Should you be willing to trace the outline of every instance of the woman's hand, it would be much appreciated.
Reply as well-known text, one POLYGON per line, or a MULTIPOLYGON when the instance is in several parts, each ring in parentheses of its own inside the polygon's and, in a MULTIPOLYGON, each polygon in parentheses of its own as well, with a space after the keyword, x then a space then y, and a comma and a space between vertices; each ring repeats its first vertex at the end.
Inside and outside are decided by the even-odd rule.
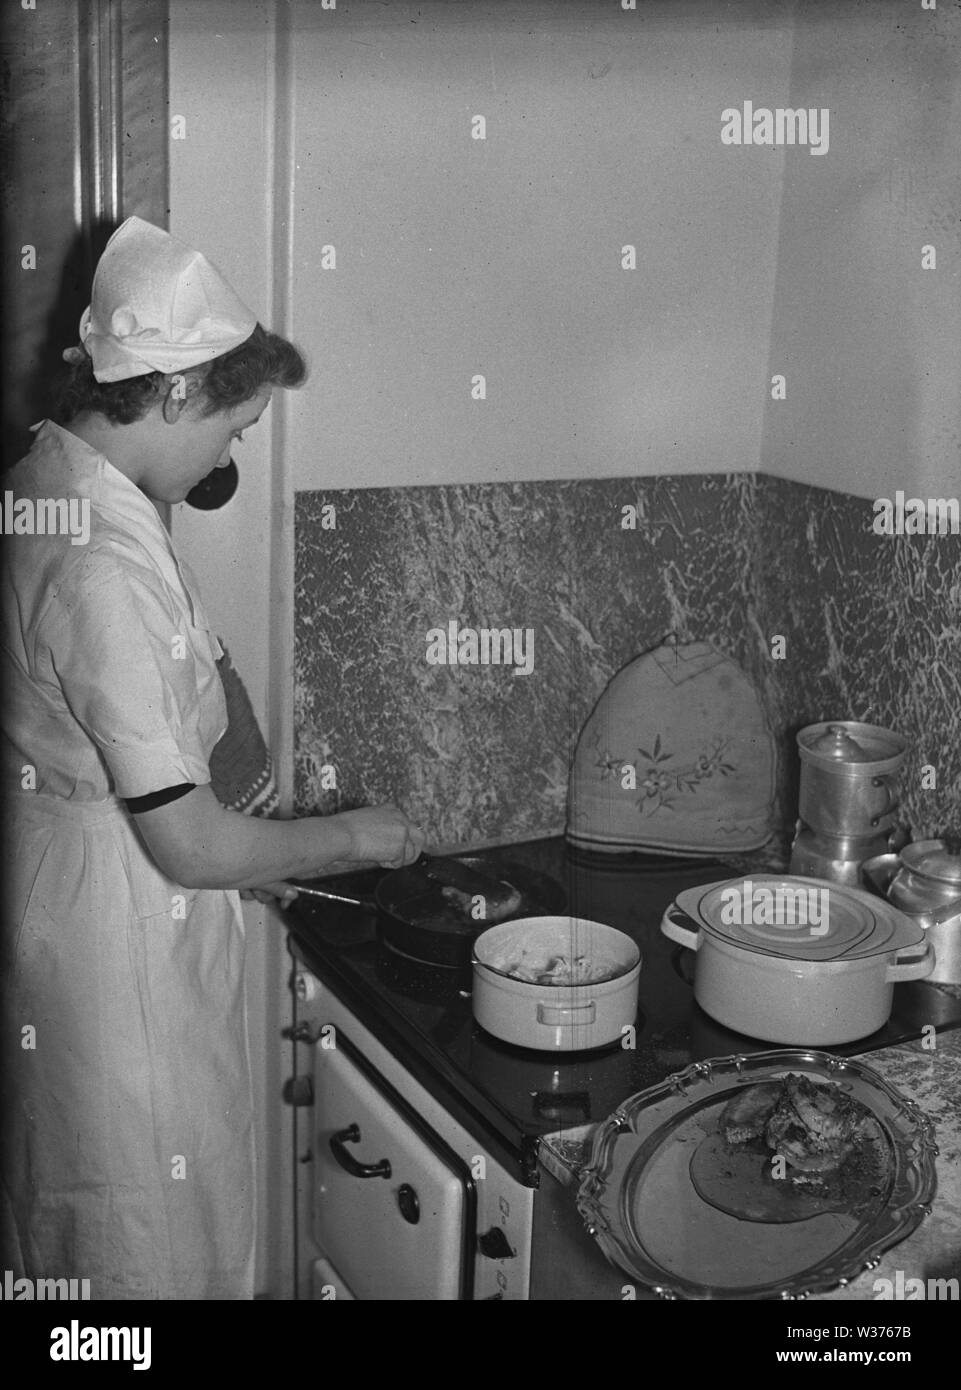
POLYGON ((278 903, 282 908, 286 908, 298 895, 297 885, 281 881, 261 885, 260 887, 240 890, 240 897, 245 900, 255 900, 264 904, 278 903))
POLYGON ((398 807, 389 804, 339 813, 335 818, 342 823, 350 836, 352 869, 375 863, 392 870, 411 863, 419 857, 425 842, 424 833, 414 825, 398 807))
POLYGON ((415 861, 423 847, 425 835, 394 805, 365 808, 324 816, 277 820, 247 816, 221 807, 209 784, 199 785, 181 798, 133 817, 147 850, 163 874, 187 888, 242 889, 283 899, 292 893, 289 881, 350 872, 379 865, 393 870, 415 861))

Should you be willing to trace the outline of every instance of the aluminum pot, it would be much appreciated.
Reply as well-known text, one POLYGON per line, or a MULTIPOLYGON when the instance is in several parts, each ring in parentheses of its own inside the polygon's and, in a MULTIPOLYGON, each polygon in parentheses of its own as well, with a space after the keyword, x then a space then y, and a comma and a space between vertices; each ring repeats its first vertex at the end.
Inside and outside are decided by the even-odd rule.
POLYGON ((894 983, 930 976, 935 955, 925 938, 903 948, 834 959, 795 959, 787 955, 756 951, 720 935, 671 905, 664 915, 660 930, 670 939, 696 952, 694 991, 699 1006, 720 1024, 750 1037, 792 1046, 840 1045, 871 1035, 886 1023, 891 1012, 894 983))
POLYGON ((894 825, 898 804, 897 773, 906 755, 908 743, 901 735, 880 727, 854 721, 831 721, 808 726, 796 735, 801 764, 799 795, 799 815, 806 825, 827 835, 865 837, 882 832, 894 825))
POLYGON ((799 821, 792 845, 789 868, 790 874, 828 880, 853 887, 861 886, 860 865, 867 859, 888 852, 892 847, 892 831, 861 838, 852 836, 829 836, 814 830, 799 821))
POLYGON ((604 924, 569 916, 546 916, 509 921, 490 928, 475 939, 473 954, 473 1011, 476 1021, 490 1034, 516 1046, 560 1052, 580 1051, 605 1046, 620 1040, 626 1027, 635 1025, 642 952, 628 935, 604 924), (523 959, 527 964, 582 957, 604 971, 604 978, 586 984, 556 984, 516 978, 507 967, 523 959))
POLYGON ((961 841, 955 836, 947 836, 942 840, 920 841, 903 847, 899 854, 884 854, 869 860, 861 866, 864 882, 886 897, 899 909, 923 928, 935 951, 936 963, 930 979, 944 983, 961 983, 961 841))

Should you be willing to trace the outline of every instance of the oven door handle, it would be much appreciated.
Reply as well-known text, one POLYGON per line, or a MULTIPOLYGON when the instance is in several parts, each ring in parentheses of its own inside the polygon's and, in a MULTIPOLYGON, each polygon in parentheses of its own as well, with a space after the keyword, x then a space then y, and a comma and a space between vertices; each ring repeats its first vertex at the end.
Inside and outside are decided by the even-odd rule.
POLYGON ((345 1143, 358 1143, 361 1137, 359 1126, 353 1122, 347 1128, 334 1134, 329 1141, 330 1148, 338 1164, 351 1175, 360 1178, 368 1178, 381 1177, 389 1179, 392 1172, 390 1162, 385 1158, 376 1163, 364 1164, 355 1159, 345 1148, 345 1143))

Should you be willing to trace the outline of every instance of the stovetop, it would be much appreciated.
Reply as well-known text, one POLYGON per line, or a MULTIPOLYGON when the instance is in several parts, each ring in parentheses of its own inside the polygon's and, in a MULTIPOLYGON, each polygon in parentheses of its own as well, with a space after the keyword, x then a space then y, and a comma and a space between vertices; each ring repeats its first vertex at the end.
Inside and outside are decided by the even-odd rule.
MULTIPOLYGON (((588 854, 570 847, 560 836, 476 853, 493 866, 508 860, 548 874, 567 892, 568 912, 617 927, 634 938, 643 953, 634 1049, 615 1046, 589 1053, 555 1054, 517 1048, 494 1039, 473 1021, 470 971, 411 962, 380 941, 376 911, 301 897, 286 913, 294 953, 341 997, 369 1030, 469 1128, 489 1137, 526 1182, 536 1183, 537 1136, 604 1120, 627 1098, 699 1059, 768 1050, 772 1044, 726 1030, 702 1011, 693 998, 693 953, 668 941, 659 930, 664 908, 685 888, 742 873, 744 864, 588 854)), ((919 1036, 925 1024, 941 1029, 961 1026, 961 1002, 922 980, 896 985, 892 1014, 886 1026, 868 1038, 829 1050, 842 1055, 863 1054, 919 1036)), ((325 886, 370 900, 382 870, 327 879, 325 886)))

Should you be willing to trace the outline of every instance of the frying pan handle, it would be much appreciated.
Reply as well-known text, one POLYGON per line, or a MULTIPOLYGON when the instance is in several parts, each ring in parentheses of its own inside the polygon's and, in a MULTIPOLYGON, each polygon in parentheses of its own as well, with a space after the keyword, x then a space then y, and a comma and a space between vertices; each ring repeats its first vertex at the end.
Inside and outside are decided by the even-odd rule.
POLYGON ((673 902, 664 913, 661 923, 661 932, 671 940, 694 951, 698 949, 700 934, 699 930, 691 930, 695 925, 690 917, 679 909, 673 902))
POLYGON ((935 952, 931 940, 926 937, 919 955, 917 947, 907 949, 899 955, 898 959, 887 967, 886 978, 889 982, 900 982, 924 978, 932 973, 935 965, 935 952))
POLYGON ((371 900, 350 896, 311 886, 307 886, 295 881, 291 881, 299 896, 302 896, 346 904, 364 909, 368 911, 377 911, 377 904, 371 900))

